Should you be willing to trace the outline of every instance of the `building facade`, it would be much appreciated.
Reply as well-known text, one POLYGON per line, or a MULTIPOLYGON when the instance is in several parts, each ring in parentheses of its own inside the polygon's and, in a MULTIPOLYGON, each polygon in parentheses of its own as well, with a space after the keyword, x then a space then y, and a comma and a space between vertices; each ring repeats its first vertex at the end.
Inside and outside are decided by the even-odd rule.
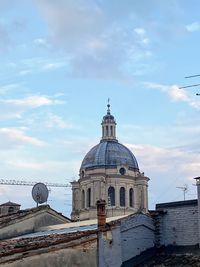
POLYGON ((19 211, 20 210, 20 206, 22 205, 19 204, 8 201, 9 202, 4 203, 0 205, 0 216, 2 216, 15 213, 19 211))
POLYGON ((140 172, 138 164, 136 159, 132 152, 126 147, 118 142, 116 138, 116 122, 114 117, 110 111, 110 105, 108 104, 107 114, 103 118, 101 125, 102 127, 102 137, 99 144, 95 146, 87 153, 82 162, 79 174, 80 177, 78 181, 72 181, 72 209, 71 218, 75 221, 96 218, 96 201, 100 199, 106 200, 107 217, 117 216, 134 213, 139 210, 147 212, 148 208, 148 195, 147 191, 149 178, 140 172))

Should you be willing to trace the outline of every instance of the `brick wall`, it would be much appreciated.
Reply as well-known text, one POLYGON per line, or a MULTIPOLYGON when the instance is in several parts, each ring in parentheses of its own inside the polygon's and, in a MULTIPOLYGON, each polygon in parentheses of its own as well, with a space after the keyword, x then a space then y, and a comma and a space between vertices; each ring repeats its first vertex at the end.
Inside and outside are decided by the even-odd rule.
POLYGON ((163 214, 159 216, 159 221, 160 241, 160 245, 174 245, 181 246, 196 245, 198 242, 198 209, 196 200, 191 200, 187 201, 184 201, 169 203, 160 204, 156 205, 156 210, 161 210, 162 208, 163 214))

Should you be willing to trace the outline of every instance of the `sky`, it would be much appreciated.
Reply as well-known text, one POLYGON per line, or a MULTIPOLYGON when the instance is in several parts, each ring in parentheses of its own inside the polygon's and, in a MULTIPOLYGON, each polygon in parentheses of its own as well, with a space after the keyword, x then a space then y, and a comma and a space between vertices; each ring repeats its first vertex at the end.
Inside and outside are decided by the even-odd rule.
MULTIPOLYGON (((200 99, 196 94, 200 91, 198 87, 178 89, 183 86, 200 83, 200 77, 187 79, 186 76, 200 74, 200 17, 199 12, 200 4, 198 0, 158 0, 144 1, 128 0, 124 1, 114 0, 37 0, 0 0, 0 175, 0 179, 43 182, 66 183, 78 178, 79 169, 85 154, 101 139, 101 121, 106 112, 107 99, 110 98, 111 110, 117 121, 117 139, 132 151, 138 162, 141 171, 150 178, 149 187, 149 208, 154 209, 156 203, 183 200, 183 190, 177 187, 187 186, 186 200, 196 198, 196 186, 193 178, 200 175, 200 139, 200 99)), ((36 206, 31 196, 31 187, 0 185, 0 202, 12 201, 22 204, 22 209, 36 206)), ((55 209, 69 216, 71 211, 71 187, 61 188, 51 187, 48 203, 55 209)))

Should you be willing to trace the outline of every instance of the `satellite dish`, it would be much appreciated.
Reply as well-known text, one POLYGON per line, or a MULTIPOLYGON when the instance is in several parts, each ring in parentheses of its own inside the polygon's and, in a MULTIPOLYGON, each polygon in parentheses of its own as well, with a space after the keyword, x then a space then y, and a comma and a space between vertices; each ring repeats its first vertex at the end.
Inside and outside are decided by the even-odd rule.
POLYGON ((32 197, 37 204, 38 207, 38 204, 43 204, 41 203, 47 202, 49 192, 46 185, 42 183, 37 183, 33 186, 32 191, 32 197))

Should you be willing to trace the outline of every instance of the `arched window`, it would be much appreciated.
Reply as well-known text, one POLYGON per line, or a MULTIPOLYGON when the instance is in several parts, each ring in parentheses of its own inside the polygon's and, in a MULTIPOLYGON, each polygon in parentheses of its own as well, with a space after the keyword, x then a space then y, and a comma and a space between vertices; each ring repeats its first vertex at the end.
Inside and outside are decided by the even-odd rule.
POLYGON ((110 135, 113 136, 113 126, 110 126, 110 133, 111 131, 110 135))
POLYGON ((126 188, 122 187, 120 189, 120 205, 121 207, 125 207, 125 189, 126 188))
POLYGON ((134 206, 134 193, 132 187, 129 191, 129 206, 132 207, 134 206))
POLYGON ((82 190, 82 208, 85 208, 85 192, 86 191, 82 190))
POLYGON ((91 189, 90 187, 87 191, 87 207, 90 207, 91 205, 91 189))
POLYGON ((115 206, 115 191, 114 187, 110 186, 108 189, 108 205, 113 206, 115 206))
POLYGON ((106 126, 106 136, 108 136, 109 135, 108 130, 108 126, 106 126))

